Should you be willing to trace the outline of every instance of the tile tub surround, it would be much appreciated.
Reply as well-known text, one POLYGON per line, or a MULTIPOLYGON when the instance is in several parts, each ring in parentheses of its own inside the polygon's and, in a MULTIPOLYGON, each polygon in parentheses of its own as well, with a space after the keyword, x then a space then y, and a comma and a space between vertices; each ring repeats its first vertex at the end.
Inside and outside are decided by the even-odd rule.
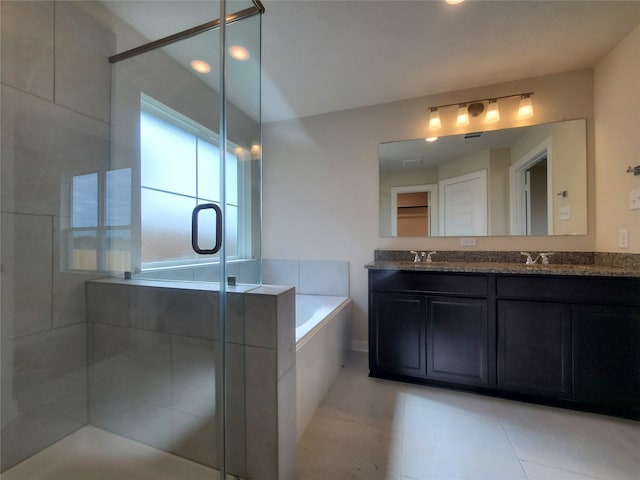
POLYGON ((337 296, 349 297, 349 262, 345 261, 294 260, 262 259, 263 282, 266 284, 294 286, 297 294, 337 296))
MULTIPOLYGON (((626 254, 583 252, 554 252, 549 265, 537 264, 529 267, 524 264, 525 257, 518 251, 491 252, 477 251, 473 252, 453 251, 439 251, 432 257, 433 263, 411 261, 414 255, 407 251, 374 250, 374 262, 365 265, 369 269, 378 269, 447 272, 511 273, 529 275, 541 274, 550 275, 607 276, 640 277, 640 254, 626 254)), ((533 259, 540 252, 531 251, 533 259)))
MULTIPOLYGON (((87 283, 89 334, 89 359, 90 423, 98 427, 209 466, 217 466, 216 450, 217 434, 215 406, 219 401, 216 383, 220 362, 220 342, 217 323, 218 293, 213 284, 140 280, 104 279, 87 283)), ((228 362, 231 378, 244 378, 245 382, 232 382, 228 391, 229 425, 237 434, 228 450, 238 454, 230 459, 230 471, 256 478, 292 480, 296 437, 295 410, 295 334, 294 291, 291 287, 238 286, 228 296, 228 362)))
MULTIPOLYGON (((314 327, 299 339, 296 344, 296 403, 297 425, 297 441, 301 438, 315 412, 344 365, 346 357, 350 348, 352 305, 352 299, 338 296, 344 299, 341 303, 314 327)), ((336 297, 313 297, 318 299, 329 298, 336 302, 336 297)))

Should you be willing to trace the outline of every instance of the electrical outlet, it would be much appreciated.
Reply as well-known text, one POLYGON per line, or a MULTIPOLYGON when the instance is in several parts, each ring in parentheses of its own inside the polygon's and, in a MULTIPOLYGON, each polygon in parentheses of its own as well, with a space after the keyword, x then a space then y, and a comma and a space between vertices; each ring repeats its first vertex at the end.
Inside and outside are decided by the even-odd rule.
POLYGON ((460 239, 460 245, 463 246, 476 246, 477 242, 476 243, 476 238, 472 237, 464 237, 460 239))
POLYGON ((629 237, 628 230, 624 229, 620 229, 622 230, 619 230, 619 248, 623 248, 625 249, 629 248, 629 237))
POLYGON ((629 193, 629 209, 631 210, 640 209, 640 189, 635 189, 629 193))

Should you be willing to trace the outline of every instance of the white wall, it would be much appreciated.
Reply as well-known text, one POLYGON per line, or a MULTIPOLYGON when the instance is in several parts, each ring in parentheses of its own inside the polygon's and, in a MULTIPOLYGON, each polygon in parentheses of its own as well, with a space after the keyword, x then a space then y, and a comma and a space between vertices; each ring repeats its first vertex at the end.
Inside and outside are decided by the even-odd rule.
MULTIPOLYGON (((377 248, 435 250, 460 249, 458 238, 380 238, 378 232, 378 143, 426 137, 429 106, 529 91, 535 91, 533 98, 535 116, 527 121, 514 123, 516 104, 501 106, 501 120, 494 128, 581 118, 587 118, 589 199, 594 198, 593 169, 593 70, 587 69, 579 71, 518 81, 321 115, 288 121, 265 124, 263 131, 263 257, 275 259, 349 260, 350 264, 350 292, 354 301, 353 320, 353 338, 361 342, 367 339, 367 275, 364 265, 373 260, 373 250, 377 248)), ((566 250, 591 251, 595 245, 593 204, 589 204, 589 235, 574 237, 502 237, 478 238, 476 250, 566 250)), ((442 111, 442 135, 461 133, 462 129, 448 127, 447 112, 442 111)), ((478 131, 478 126, 473 123, 465 131, 478 131)))
POLYGON ((629 211, 628 206, 628 195, 630 190, 640 189, 640 177, 625 172, 627 167, 640 165, 640 25, 622 40, 607 56, 596 65, 594 79, 596 127, 595 144, 596 160, 595 167, 596 189, 596 250, 606 252, 640 253, 640 210, 629 211), (627 229, 629 233, 629 249, 619 249, 618 244, 618 233, 619 229, 627 229))

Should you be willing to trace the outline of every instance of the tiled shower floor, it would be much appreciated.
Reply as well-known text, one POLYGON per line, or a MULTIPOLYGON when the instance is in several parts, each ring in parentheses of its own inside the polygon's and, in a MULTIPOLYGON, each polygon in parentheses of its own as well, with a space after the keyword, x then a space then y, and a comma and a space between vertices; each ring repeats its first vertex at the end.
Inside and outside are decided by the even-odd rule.
POLYGON ((218 478, 218 472, 207 467, 91 426, 86 426, 0 475, 1 480, 202 480, 213 480, 218 478))

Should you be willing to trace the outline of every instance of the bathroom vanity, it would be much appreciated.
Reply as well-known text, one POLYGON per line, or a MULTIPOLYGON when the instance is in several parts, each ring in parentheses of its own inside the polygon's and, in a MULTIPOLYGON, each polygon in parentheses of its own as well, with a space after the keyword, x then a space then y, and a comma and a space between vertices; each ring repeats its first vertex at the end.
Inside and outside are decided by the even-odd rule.
POLYGON ((640 419, 640 270, 599 265, 570 265, 528 266, 518 263, 474 262, 452 262, 416 263, 400 261, 377 261, 369 265, 369 347, 370 376, 472 390, 478 392, 640 419))

